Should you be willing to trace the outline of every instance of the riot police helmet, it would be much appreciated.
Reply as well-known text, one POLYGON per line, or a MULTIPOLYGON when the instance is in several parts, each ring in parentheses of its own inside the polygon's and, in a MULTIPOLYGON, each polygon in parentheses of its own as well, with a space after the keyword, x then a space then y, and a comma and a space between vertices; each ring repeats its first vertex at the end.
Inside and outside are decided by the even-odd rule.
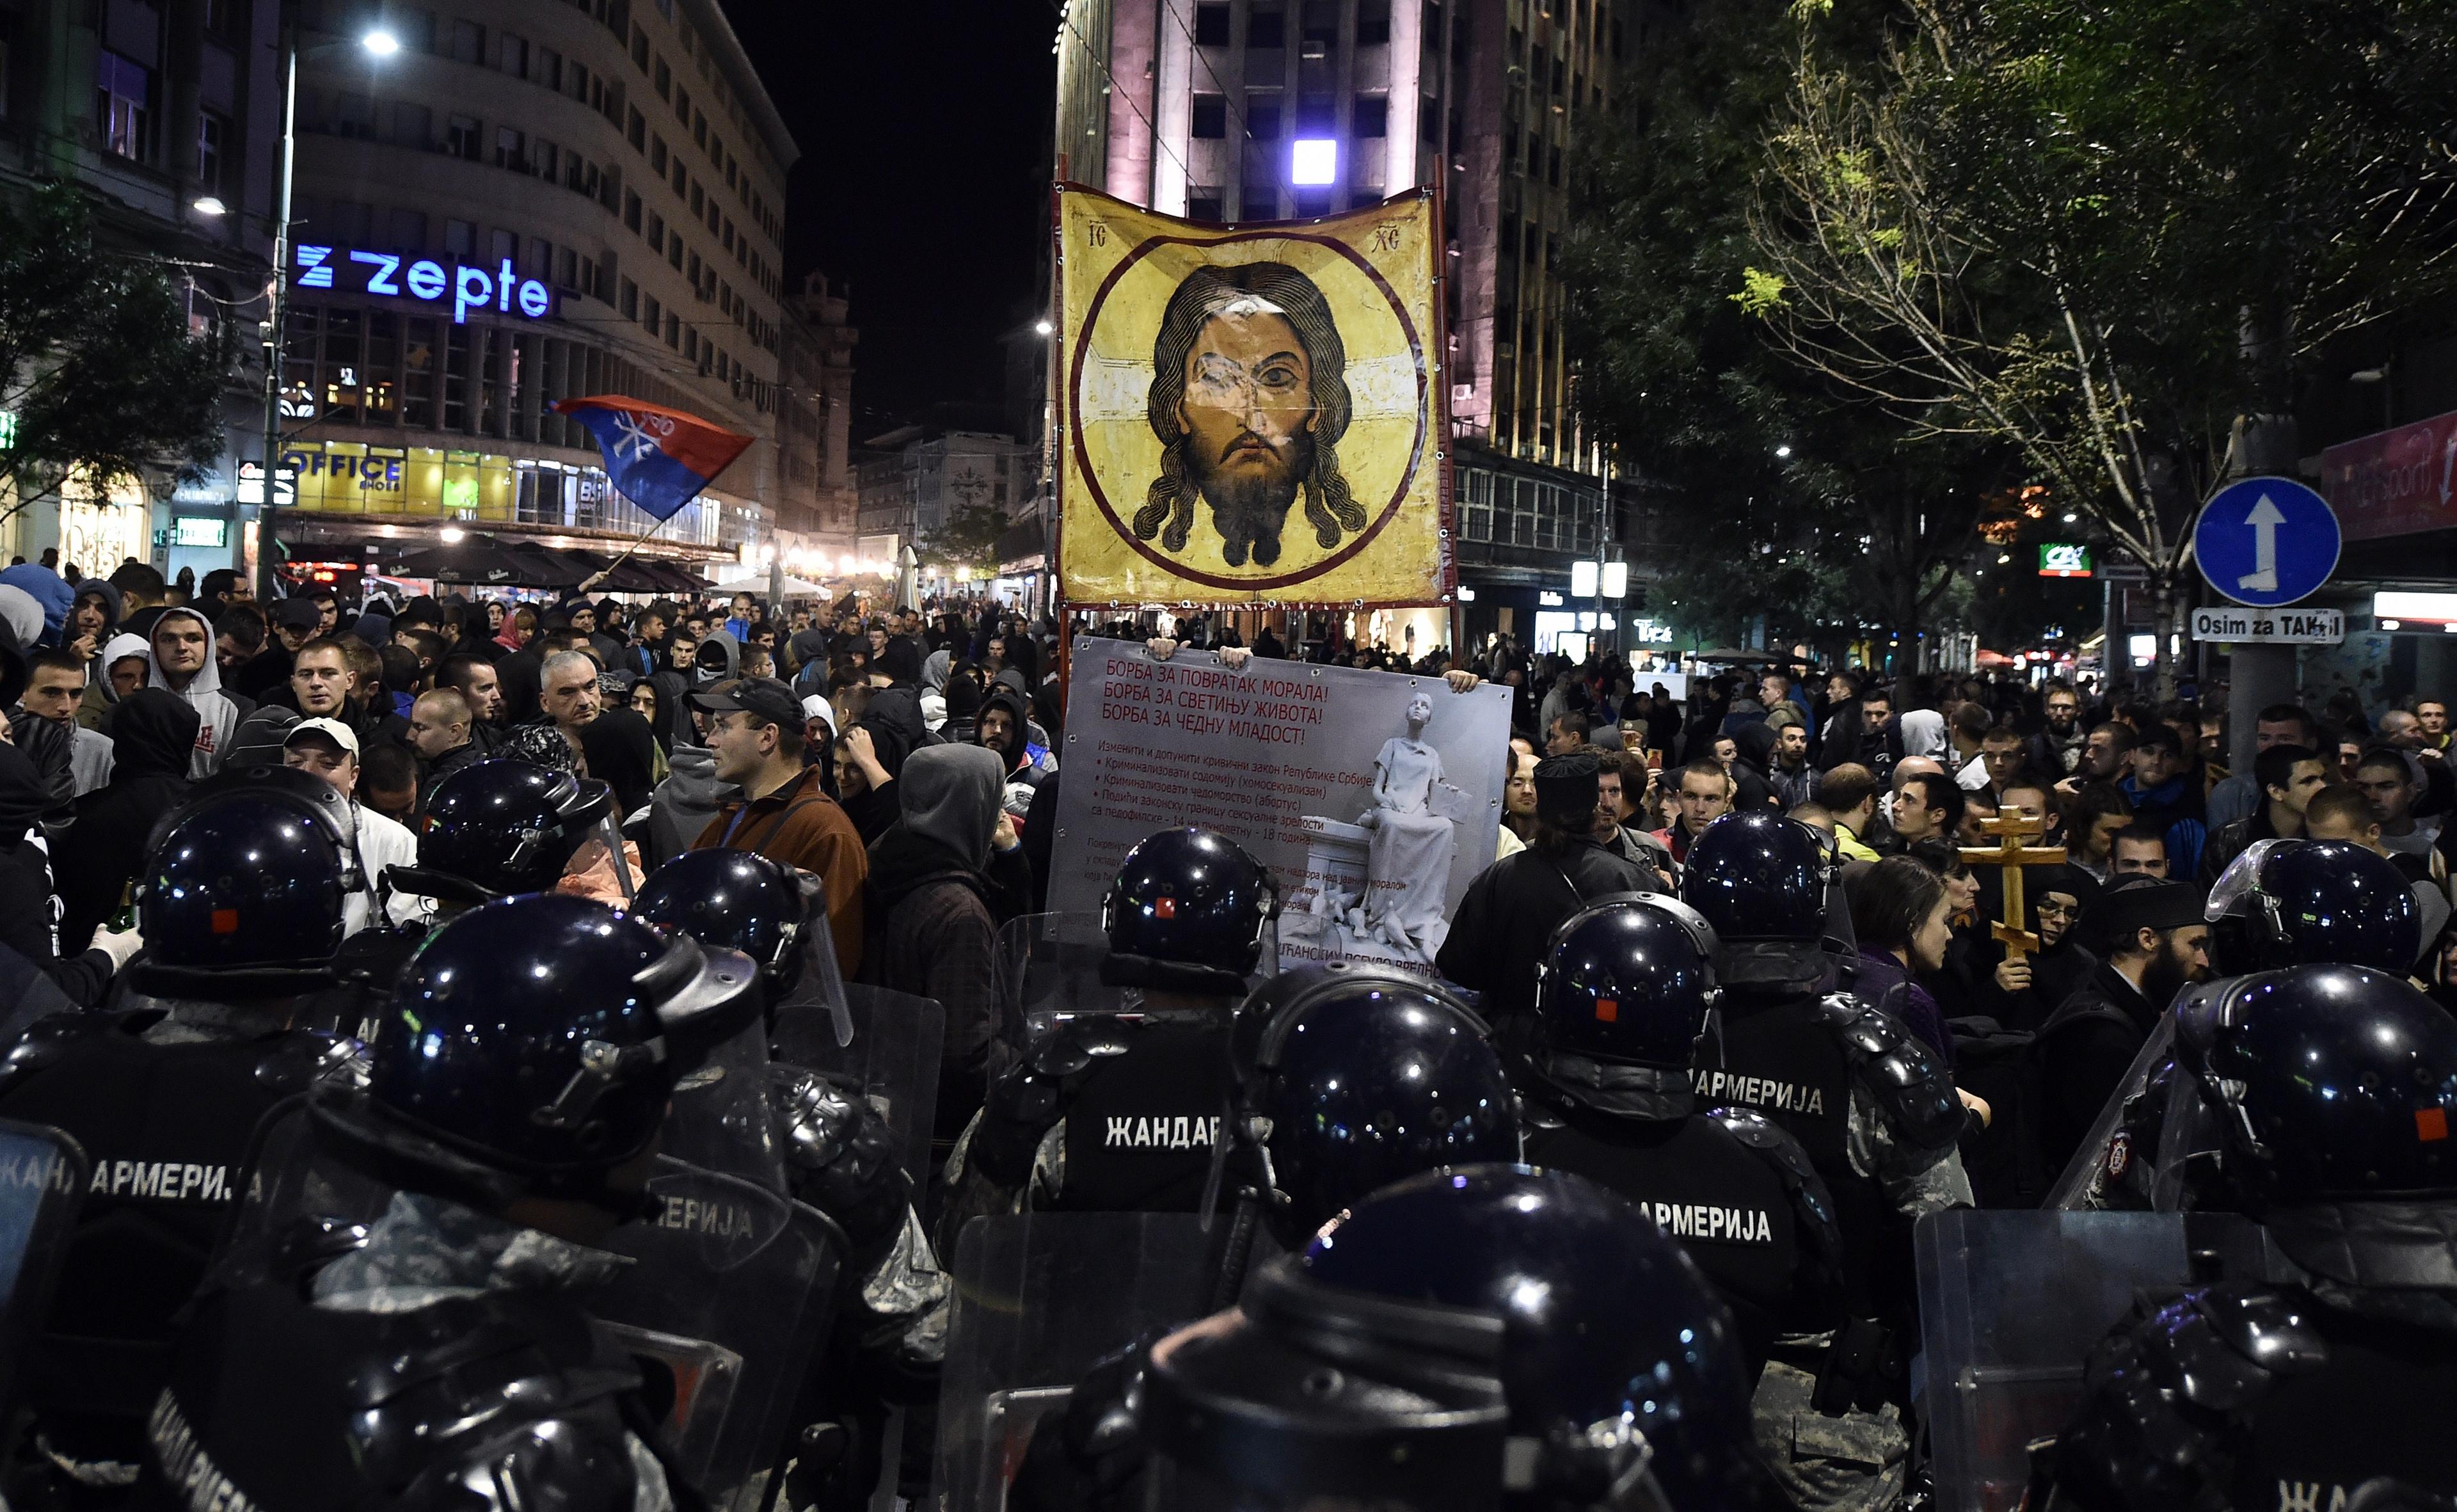
POLYGON ((687 934, 704 945, 740 951, 758 963, 774 994, 790 990, 800 976, 803 945, 819 888, 818 879, 796 868, 754 853, 719 847, 682 853, 659 867, 641 886, 629 912, 664 931, 687 934))
POLYGON ((1103 900, 1102 922, 1109 951, 1101 970, 1105 983, 1197 994, 1244 994, 1253 972, 1274 968, 1273 952, 1266 949, 1281 902, 1270 870, 1241 846, 1210 830, 1187 827, 1158 831, 1130 849, 1103 900))
POLYGON ((1676 900, 1655 895, 1624 894, 1597 899, 1559 924, 1538 970, 1536 1042, 1543 1058, 1662 1072, 1665 1086, 1686 1088, 1694 1052, 1721 996, 1714 984, 1715 932, 1696 910, 1676 900))
POLYGON ((1282 1248, 1292 1250, 1354 1201, 1394 1181, 1439 1166, 1517 1160, 1520 1152, 1520 1121, 1515 1096, 1483 1021, 1445 989, 1426 980, 1333 962, 1283 973, 1256 989, 1237 1010, 1230 1052, 1238 1082, 1237 1136, 1268 1150, 1273 1189, 1265 1216, 1282 1248))
POLYGON ((255 766, 223 773, 196 786, 186 802, 156 823, 133 888, 146 950, 131 967, 132 986, 155 996, 261 999, 312 991, 332 980, 332 959, 344 941, 343 900, 356 886, 355 820, 345 797, 314 775, 279 766, 255 766))
POLYGON ((1683 870, 1680 896, 1715 932, 1721 985, 1733 991, 1793 990, 1817 986, 1832 969, 1825 957, 1852 953, 1848 916, 1836 882, 1840 868, 1827 838, 1805 823, 1766 811, 1728 814, 1710 822, 1693 842, 1683 870))
POLYGON ((2226 977, 2320 963, 2360 965, 2402 975, 2411 972, 2424 946, 2422 908, 2405 878, 2389 859, 2350 841, 2273 839, 2256 841, 2231 862, 2212 889, 2207 904, 2214 966, 2226 977))
POLYGON ((389 868, 385 880, 394 889, 471 905, 506 896, 549 891, 563 876, 573 853, 602 826, 613 801, 608 784, 523 759, 497 757, 474 763, 445 777, 429 796, 418 840, 418 864, 389 868))
POLYGON ((755 964, 738 952, 707 949, 687 936, 669 936, 592 900, 547 893, 491 901, 444 923, 410 959, 369 1037, 364 1089, 327 1087, 316 1106, 320 1131, 343 1157, 397 1186, 437 1192, 490 1211, 522 1194, 577 1198, 628 1213, 633 1211, 671 1093, 715 1046, 757 1022, 761 999, 755 964))
POLYGON ((1145 1437, 1179 1470, 1244 1498, 1240 1505, 1300 1506, 1311 1497, 1359 1497, 1419 1508, 1741 1510, 1767 1504, 1771 1486, 1753 1441, 1745 1365, 1728 1313, 1678 1245, 1625 1200, 1582 1177, 1508 1164, 1429 1170, 1364 1198, 1296 1256, 1266 1269, 1239 1309, 1181 1329, 1150 1349, 1142 1392, 1145 1437))
POLYGON ((2364 1200, 2457 1195, 2457 1021, 2400 976, 2361 966, 2329 963, 2261 972, 2221 983, 2188 998, 2177 1007, 2176 1054, 2199 1099, 2204 1130, 2197 1136, 2188 1118, 2172 1111, 2162 1137, 2162 1169, 2172 1162, 2165 1150, 2178 1141, 2217 1151, 2225 1192, 2257 1215, 2272 1209, 2364 1200))

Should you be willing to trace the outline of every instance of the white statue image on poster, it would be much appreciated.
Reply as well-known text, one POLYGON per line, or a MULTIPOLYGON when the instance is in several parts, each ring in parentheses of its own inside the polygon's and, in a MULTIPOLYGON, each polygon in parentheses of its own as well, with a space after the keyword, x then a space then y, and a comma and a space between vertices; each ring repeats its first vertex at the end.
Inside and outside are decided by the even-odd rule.
POLYGON ((1372 803, 1352 825, 1311 815, 1306 821, 1321 851, 1350 849, 1362 839, 1366 862, 1361 878, 1336 865, 1308 868, 1327 878, 1307 901, 1295 933, 1345 957, 1385 956, 1430 963, 1446 936, 1445 891, 1456 840, 1457 817, 1478 807, 1468 795, 1446 780, 1440 752, 1423 737, 1435 710, 1431 690, 1414 690, 1406 708, 1407 733, 1387 738, 1376 756, 1372 803))

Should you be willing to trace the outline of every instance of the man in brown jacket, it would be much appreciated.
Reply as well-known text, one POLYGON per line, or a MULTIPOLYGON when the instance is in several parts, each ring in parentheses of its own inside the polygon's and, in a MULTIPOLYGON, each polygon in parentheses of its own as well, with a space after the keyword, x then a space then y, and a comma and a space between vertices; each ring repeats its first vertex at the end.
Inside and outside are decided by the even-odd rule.
POLYGON ((692 706, 709 716, 705 737, 718 781, 740 787, 742 797, 726 803, 694 841, 692 850, 723 846, 749 851, 815 874, 822 879, 839 970, 850 980, 861 965, 864 932, 863 895, 869 862, 861 839, 841 808, 822 791, 819 768, 803 764, 803 723, 799 703, 786 683, 773 678, 743 678, 691 695, 692 706))

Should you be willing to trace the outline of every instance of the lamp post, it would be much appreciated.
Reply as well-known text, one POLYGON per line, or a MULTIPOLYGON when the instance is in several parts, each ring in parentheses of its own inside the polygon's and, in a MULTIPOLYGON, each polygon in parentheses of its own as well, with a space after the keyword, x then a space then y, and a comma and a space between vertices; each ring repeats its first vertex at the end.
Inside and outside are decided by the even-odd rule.
MULTIPOLYGON (((284 5, 281 23, 281 122, 272 259, 273 280, 269 297, 264 409, 264 439, 258 535, 257 600, 268 606, 278 595, 279 579, 275 565, 278 465, 281 454, 281 392, 285 351, 296 144, 296 96, 299 52, 296 5, 284 5)), ((395 34, 378 28, 362 34, 359 45, 373 58, 390 57, 402 50, 395 34)))

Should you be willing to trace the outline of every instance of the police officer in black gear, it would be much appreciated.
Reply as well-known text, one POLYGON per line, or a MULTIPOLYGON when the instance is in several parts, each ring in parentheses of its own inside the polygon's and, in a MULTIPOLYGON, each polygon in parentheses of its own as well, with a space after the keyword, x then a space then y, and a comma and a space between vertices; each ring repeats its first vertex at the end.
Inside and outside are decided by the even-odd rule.
POLYGON ((561 879, 572 856, 585 841, 603 833, 613 797, 608 784, 525 760, 506 757, 479 761, 447 776, 430 795, 419 837, 418 865, 388 870, 390 887, 433 899, 446 915, 503 897, 550 891, 561 879))
POLYGON ((2031 1505, 2111 1512, 2191 1506, 2252 1509, 2443 1505, 2457 1493, 2457 1458, 2448 1451, 2447 1425, 2457 1414, 2457 1023, 2399 977, 2349 965, 2307 965, 2242 977, 2193 994, 2176 1012, 2177 1103, 2169 1109, 2170 1135, 2202 1136, 2190 1159, 2192 1207, 2239 1212, 2260 1227, 2248 1239, 2206 1224, 2190 1247, 2220 1259, 2218 1279, 2139 1306, 2090 1357, 2084 1400, 2054 1449, 2041 1456, 2031 1505))
POLYGON ((588 900, 547 895, 489 902, 445 924, 414 958, 368 1047, 364 1087, 328 1078, 309 1103, 314 1137, 329 1157, 394 1190, 379 1219, 361 1229, 308 1223, 251 1236, 225 1257, 198 1299, 150 1421, 146 1503, 156 1507, 402 1508, 625 1507, 698 1502, 665 1461, 638 1360, 595 1325, 572 1294, 610 1278, 620 1262, 593 1246, 622 1222, 650 1213, 647 1181, 671 1093, 712 1046, 756 1021, 760 988, 751 961, 659 932, 588 900))
POLYGON ((2389 859, 2352 842, 2292 839, 2257 841, 2232 862, 2212 889, 2205 912, 2211 927, 2210 951, 2214 972, 2222 978, 2315 963, 2361 965, 2401 976, 2414 972, 2424 945, 2422 909, 2407 880, 2389 859))
POLYGON ((1621 1198, 1570 1173, 1490 1165, 1428 1171, 1365 1197, 1304 1252, 1267 1270, 1240 1307, 1182 1328, 1141 1353, 1105 1365, 1074 1393, 1064 1416, 1036 1440, 1026 1481, 1067 1450, 1084 1466, 1073 1501, 1018 1499, 1021 1506, 1106 1507, 1107 1466, 1125 1454, 1148 1452, 1188 1503, 1278 1511, 1348 1502, 1413 1512, 1565 1512, 1569 1509, 1745 1512, 1778 1504, 1750 1438, 1747 1379, 1727 1313, 1680 1249, 1621 1198))
POLYGON ((1715 932, 1715 979, 1722 992, 1719 1050, 1706 1052, 1692 1079, 1701 1102, 1759 1112, 1797 1141, 1827 1187, 1843 1234, 1849 1323, 1838 1331, 1815 1371, 1776 1357, 1766 1365, 1757 1399, 1761 1431, 1769 1443, 1809 1440, 1794 1425, 1819 1421, 1818 1441, 1850 1440, 1848 1453, 1775 1463, 1790 1494, 1805 1506, 1856 1504, 1898 1477, 1909 1445, 1895 1420, 1908 1390, 1904 1365, 1913 1326, 1911 1224, 1919 1215, 1973 1201, 1956 1147, 1966 1118, 1942 1061, 1890 1015, 1841 990, 1851 936, 1833 860, 1815 830, 1772 813, 1747 813, 1714 819, 1692 844, 1680 896, 1715 932))
POLYGON ((243 1191, 242 1170, 259 1121, 345 1052, 331 1036, 296 1025, 334 980, 331 960, 342 941, 347 806, 335 790, 312 775, 273 767, 208 784, 159 826, 134 886, 146 948, 128 972, 141 1006, 38 1020, 0 1064, 0 1116, 58 1127, 84 1146, 94 1171, 49 1316, 20 1376, 35 1411, 31 1444, 11 1445, 14 1505, 92 1504, 119 1494, 142 1459, 144 1422, 165 1380, 175 1318, 204 1276, 207 1259, 243 1191))
MULTIPOLYGON (((1282 1251, 1300 1250, 1324 1224, 1381 1186, 1435 1167, 1519 1160, 1522 1129, 1517 1100, 1483 1022, 1443 987, 1397 973, 1334 962, 1284 973, 1256 988, 1238 1010, 1231 1046, 1238 1093, 1230 1122, 1240 1225, 1262 1220, 1282 1251)), ((1248 1235, 1238 1234, 1216 1300, 1226 1307, 1241 1286, 1248 1235)))
POLYGON ((1781 1335, 1804 1336, 1828 1333, 1844 1321, 1844 1246, 1827 1188, 1798 1143, 1759 1111, 1726 1107, 1701 1109, 1691 1082, 1719 996, 1713 981, 1714 934, 1693 909, 1669 898, 1628 897, 1593 902, 1561 924, 1543 968, 1525 1083, 1529 1095, 1526 1156, 1531 1163, 1583 1174, 1636 1203, 1679 1240, 1732 1310, 1753 1380, 1781 1335))
POLYGON ((804 936, 816 880, 787 864, 754 853, 722 847, 684 853, 664 863, 642 884, 628 911, 661 929, 687 933, 704 944, 741 951, 759 963, 772 1005, 792 991, 802 975, 804 936))
POLYGON ((1239 846, 1209 831, 1187 828, 1156 832, 1129 852, 1103 901, 1099 984, 1121 992, 1105 1001, 1036 1006, 1028 1014, 1015 1064, 993 1079, 988 1097, 948 1166, 949 1193, 938 1232, 941 1253, 949 1253, 962 1223, 977 1214, 1018 1211, 1192 1212, 1204 1198, 1218 1125, 1233 1091, 1228 1044, 1233 1011, 1255 970, 1272 970, 1279 895, 1267 868, 1239 846))
POLYGON ((1668 890, 1652 868, 1626 859, 1591 839, 1600 794, 1600 764, 1592 751, 1544 758, 1535 769, 1538 835, 1527 849, 1497 861, 1471 882, 1435 962, 1443 978, 1480 993, 1479 1008, 1507 1047, 1522 1044, 1534 1005, 1536 972, 1560 922, 1589 901, 1611 895, 1668 890))

